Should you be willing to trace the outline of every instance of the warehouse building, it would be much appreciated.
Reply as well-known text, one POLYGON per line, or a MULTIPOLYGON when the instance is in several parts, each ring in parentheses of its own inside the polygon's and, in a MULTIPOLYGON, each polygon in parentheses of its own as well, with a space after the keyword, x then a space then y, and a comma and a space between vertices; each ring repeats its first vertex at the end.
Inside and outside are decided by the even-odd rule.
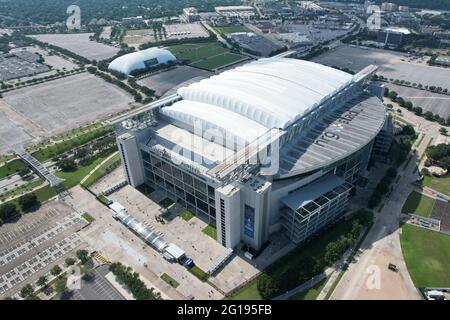
POLYGON ((301 243, 325 227, 341 219, 346 211, 350 190, 360 174, 367 167, 375 139, 383 128, 386 120, 386 110, 381 100, 384 88, 370 82, 371 75, 376 71, 376 67, 370 66, 355 75, 303 60, 273 57, 258 60, 178 89, 176 93, 111 121, 115 125, 118 143, 127 182, 136 187, 144 183, 164 192, 206 222, 217 227, 217 241, 227 248, 233 248, 243 242, 258 251, 275 232, 284 232, 294 243, 301 243))

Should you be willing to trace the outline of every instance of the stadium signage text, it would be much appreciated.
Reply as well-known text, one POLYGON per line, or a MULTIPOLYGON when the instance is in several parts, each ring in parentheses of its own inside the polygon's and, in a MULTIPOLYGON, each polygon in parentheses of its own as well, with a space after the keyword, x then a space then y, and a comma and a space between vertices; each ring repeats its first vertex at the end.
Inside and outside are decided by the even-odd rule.
POLYGON ((324 131, 318 139, 316 139, 314 143, 318 145, 323 147, 329 144, 333 140, 340 140, 340 132, 346 127, 344 126, 348 124, 360 114, 364 110, 360 109, 361 110, 349 110, 335 121, 328 129, 324 131))

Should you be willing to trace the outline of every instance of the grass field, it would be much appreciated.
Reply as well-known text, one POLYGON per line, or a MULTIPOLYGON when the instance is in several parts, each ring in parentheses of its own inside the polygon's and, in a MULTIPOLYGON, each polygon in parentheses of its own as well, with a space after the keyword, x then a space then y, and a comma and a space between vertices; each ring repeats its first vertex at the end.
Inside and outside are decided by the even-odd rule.
POLYGON ((69 140, 57 143, 47 148, 37 151, 32 154, 37 160, 41 161, 45 161, 74 148, 82 145, 90 141, 100 137, 108 133, 113 131, 112 126, 106 126, 81 134, 69 140))
POLYGON ((3 201, 11 197, 18 195, 24 194, 31 190, 32 189, 37 187, 44 183, 44 180, 40 178, 34 180, 26 185, 7 192, 1 195, 0 198, 3 201))
POLYGON ((183 44, 167 47, 179 60, 188 60, 191 66, 211 70, 242 59, 245 58, 238 54, 231 53, 217 42, 204 42, 206 43, 188 44, 183 44))
POLYGON ((167 274, 165 273, 163 273, 160 277, 160 278, 174 288, 177 288, 179 285, 179 283, 167 274))
POLYGON ((290 300, 316 300, 318 296, 324 287, 327 282, 328 278, 325 278, 317 284, 308 290, 307 291, 301 292, 288 299, 290 300))
POLYGON ((402 250, 408 270, 416 287, 420 288, 429 287, 450 287, 450 236, 429 230, 407 224, 402 226, 402 233, 400 238, 402 250))
POLYGON ((415 191, 412 191, 406 200, 402 208, 402 213, 413 213, 425 217, 429 217, 431 213, 436 200, 434 199, 419 193, 415 191))
POLYGON ((423 182, 424 185, 436 190, 437 191, 443 193, 447 195, 450 195, 450 176, 437 177, 431 176, 425 176, 423 182))
POLYGON ((98 181, 108 173, 108 168, 120 162, 120 156, 118 152, 103 164, 93 173, 83 182, 83 186, 87 188, 88 188, 98 181))
POLYGON ((252 280, 249 284, 239 289, 235 292, 229 297, 225 297, 225 300, 262 300, 262 298, 257 288, 257 282, 252 280))
POLYGON ((187 210, 183 210, 180 214, 180 216, 183 220, 188 221, 194 217, 195 215, 191 212, 187 210))
POLYGON ((202 229, 202 232, 207 235, 214 239, 215 241, 217 238, 217 231, 215 227, 211 225, 207 225, 206 227, 202 229))
POLYGON ((250 29, 242 25, 243 26, 236 26, 218 27, 213 28, 218 32, 226 35, 231 33, 244 32, 252 32, 250 29))
POLYGON ((158 203, 161 207, 167 208, 173 204, 174 202, 173 200, 167 197, 163 199, 158 203))
POLYGON ((79 184, 84 177, 92 170, 103 161, 108 157, 106 156, 107 157, 102 157, 97 159, 90 164, 90 165, 82 167, 79 167, 76 171, 72 172, 57 172, 56 175, 57 176, 65 180, 64 182, 64 186, 68 189, 69 189, 79 184))
POLYGON ((12 174, 14 174, 26 167, 25 163, 21 160, 20 159, 16 159, 16 160, 11 161, 0 167, 0 179, 2 179, 12 174))
POLYGON ((95 221, 95 217, 94 219, 90 214, 86 212, 87 213, 83 213, 82 217, 88 222, 90 223, 94 221, 95 221))
MULTIPOLYGON (((312 241, 295 249, 290 253, 269 266, 265 271, 265 273, 274 278, 285 273, 286 270, 290 270, 294 266, 299 266, 300 269, 303 262, 312 258, 319 261, 323 260, 326 246, 331 242, 336 241, 339 237, 348 233, 352 228, 352 222, 360 216, 356 215, 352 219, 341 221, 336 224, 329 229, 324 231, 316 238, 312 241)), ((234 299, 240 299, 240 297, 245 297, 249 299, 262 299, 257 289, 257 282, 258 278, 256 278, 244 288, 240 289, 229 298, 234 299)), ((370 214, 365 212, 360 214, 362 215, 368 216, 370 214)), ((300 285, 301 283, 295 283, 292 285, 300 285)), ((318 270, 318 274, 324 270, 318 270)))
POLYGON ((209 277, 209 274, 204 271, 197 266, 194 265, 193 267, 189 268, 188 267, 189 272, 195 276, 200 280, 203 282, 206 282, 209 277))
POLYGON ((204 69, 212 70, 240 60, 243 59, 243 56, 233 53, 223 53, 207 59, 193 63, 192 62, 191 66, 204 69))

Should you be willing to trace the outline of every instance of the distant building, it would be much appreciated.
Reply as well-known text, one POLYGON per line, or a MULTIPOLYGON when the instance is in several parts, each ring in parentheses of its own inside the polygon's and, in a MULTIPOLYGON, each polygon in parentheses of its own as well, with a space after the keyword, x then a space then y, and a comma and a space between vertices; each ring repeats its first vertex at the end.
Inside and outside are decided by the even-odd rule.
POLYGON ((439 57, 435 59, 435 63, 438 64, 448 66, 450 66, 450 57, 439 57))
POLYGON ((300 1, 299 3, 299 7, 306 11, 310 11, 316 13, 322 12, 326 11, 326 10, 316 3, 312 1, 300 1))
POLYGON ((377 42, 383 43, 386 45, 401 45, 403 42, 404 36, 409 35, 410 33, 409 29, 405 28, 402 28, 390 27, 388 28, 384 28, 379 30, 377 36, 377 42))
POLYGON ((254 7, 250 6, 217 6, 219 7, 215 7, 215 11, 220 15, 228 17, 247 18, 253 17, 255 15, 255 11, 254 7))
POLYGON ((391 12, 387 17, 388 20, 392 23, 398 25, 412 26, 416 26, 420 24, 420 19, 416 17, 413 13, 407 12, 391 12))
POLYGON ((409 12, 409 7, 407 6, 399 6, 398 9, 400 12, 409 12))
POLYGON ((122 18, 122 23, 125 24, 134 24, 143 23, 143 21, 144 21, 142 16, 138 16, 134 17, 130 17, 122 18))
POLYGON ((200 16, 197 9, 193 7, 188 7, 190 8, 184 8, 181 16, 181 20, 188 23, 198 21, 200 20, 200 16))
POLYGON ((398 7, 397 4, 387 2, 383 2, 381 5, 381 10, 384 11, 389 12, 396 11, 398 7))

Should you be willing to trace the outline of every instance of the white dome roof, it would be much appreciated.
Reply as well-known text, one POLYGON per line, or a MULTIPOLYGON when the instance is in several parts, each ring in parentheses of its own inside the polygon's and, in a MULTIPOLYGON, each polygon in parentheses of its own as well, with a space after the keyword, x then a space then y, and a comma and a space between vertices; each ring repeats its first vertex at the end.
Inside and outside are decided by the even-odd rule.
POLYGON ((165 63, 176 60, 176 57, 169 51, 164 49, 156 48, 147 49, 135 52, 121 56, 112 61, 109 66, 109 69, 124 73, 124 74, 129 75, 132 71, 146 68, 146 62, 150 62, 148 61, 155 59, 157 60, 149 63, 155 66, 160 64, 165 63))

